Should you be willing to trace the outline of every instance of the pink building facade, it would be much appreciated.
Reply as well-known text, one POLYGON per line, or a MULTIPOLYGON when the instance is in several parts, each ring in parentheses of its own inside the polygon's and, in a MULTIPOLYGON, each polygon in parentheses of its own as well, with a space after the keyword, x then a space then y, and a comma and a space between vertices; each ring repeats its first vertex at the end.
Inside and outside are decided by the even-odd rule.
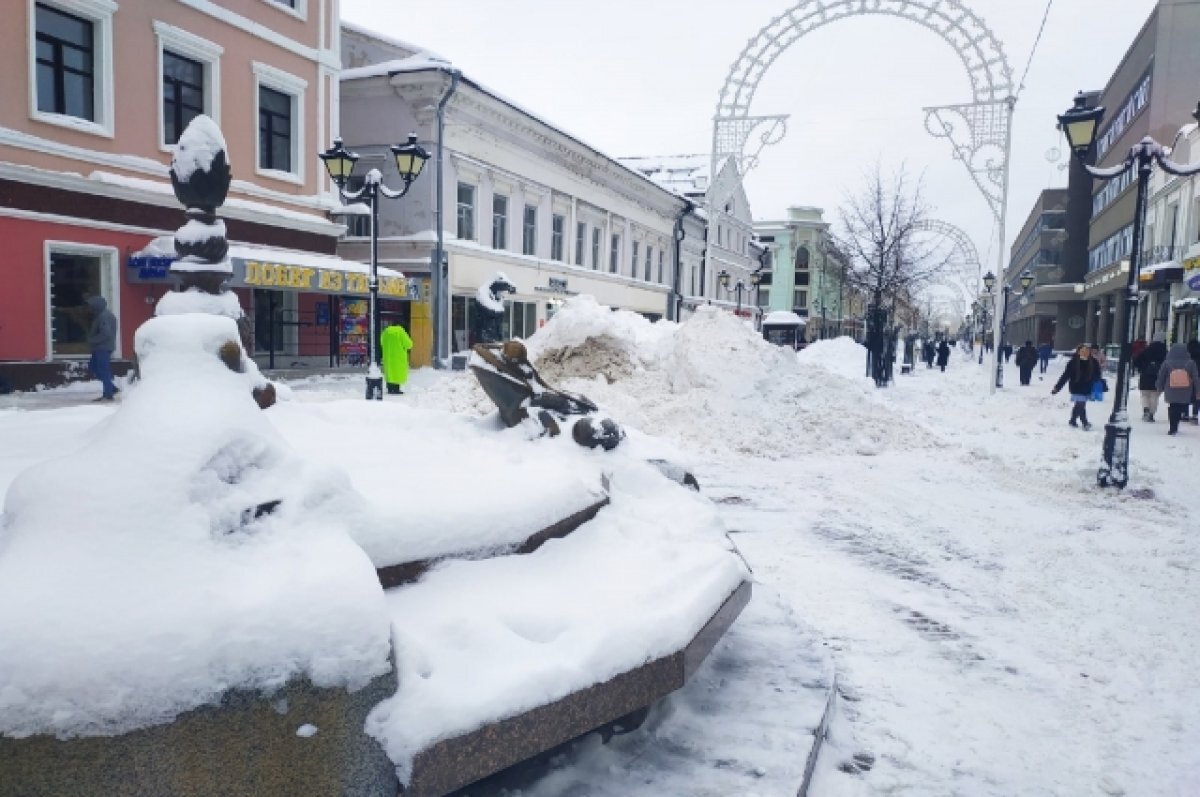
MULTIPOLYGON (((0 172, 0 374, 19 387, 76 370, 87 357, 85 298, 97 294, 106 298, 119 320, 118 362, 131 356, 133 330, 153 314, 155 300, 170 288, 162 262, 142 256, 151 240, 174 233, 184 217, 167 176, 175 139, 194 115, 204 112, 218 122, 226 138, 234 183, 221 211, 231 243, 252 247, 257 262, 287 265, 303 256, 333 255, 343 227, 327 217, 336 204, 317 155, 337 134, 339 49, 338 0, 11 0, 7 23, 0 36, 0 172)), ((256 330, 256 338, 290 337, 296 353, 323 334, 297 325, 277 326, 280 319, 320 303, 293 284, 282 290, 247 282, 245 264, 234 280, 245 310, 272 331, 256 330)))

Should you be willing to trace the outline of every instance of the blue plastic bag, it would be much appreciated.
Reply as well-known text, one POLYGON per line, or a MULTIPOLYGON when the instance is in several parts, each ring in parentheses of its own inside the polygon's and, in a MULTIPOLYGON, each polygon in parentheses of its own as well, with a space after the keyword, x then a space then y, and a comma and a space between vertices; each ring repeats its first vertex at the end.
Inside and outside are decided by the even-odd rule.
POLYGON ((1104 379, 1097 379, 1093 384, 1090 400, 1098 402, 1103 400, 1103 396, 1107 386, 1104 379))

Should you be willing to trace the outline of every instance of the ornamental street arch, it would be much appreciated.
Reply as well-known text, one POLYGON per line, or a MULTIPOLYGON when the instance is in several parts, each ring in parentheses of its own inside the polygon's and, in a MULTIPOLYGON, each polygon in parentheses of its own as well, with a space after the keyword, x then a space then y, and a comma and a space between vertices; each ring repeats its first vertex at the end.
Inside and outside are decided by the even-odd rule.
POLYGON ((728 156, 737 160, 743 175, 756 166, 763 147, 779 143, 786 134, 788 115, 753 115, 750 108, 761 80, 782 53, 809 33, 843 19, 864 15, 884 15, 912 21, 936 34, 955 50, 970 80, 972 96, 968 102, 924 108, 927 132, 950 143, 953 157, 964 164, 972 181, 984 196, 998 226, 1000 262, 1003 263, 1012 115, 1016 97, 1011 72, 1003 47, 981 18, 957 0, 799 0, 790 9, 775 17, 750 40, 732 66, 722 87, 714 120, 712 153, 714 166, 728 156))

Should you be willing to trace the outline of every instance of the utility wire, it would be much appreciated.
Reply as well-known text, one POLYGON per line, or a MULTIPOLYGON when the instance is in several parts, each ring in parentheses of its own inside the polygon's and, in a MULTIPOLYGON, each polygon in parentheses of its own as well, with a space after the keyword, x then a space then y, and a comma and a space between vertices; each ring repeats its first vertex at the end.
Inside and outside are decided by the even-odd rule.
POLYGON ((1043 34, 1050 11, 1053 4, 1054 0, 1048 0, 1042 20, 1028 59, 1025 69, 1018 86, 1017 93, 1018 98, 1025 87, 1025 81, 1030 69, 1035 54, 1043 34))

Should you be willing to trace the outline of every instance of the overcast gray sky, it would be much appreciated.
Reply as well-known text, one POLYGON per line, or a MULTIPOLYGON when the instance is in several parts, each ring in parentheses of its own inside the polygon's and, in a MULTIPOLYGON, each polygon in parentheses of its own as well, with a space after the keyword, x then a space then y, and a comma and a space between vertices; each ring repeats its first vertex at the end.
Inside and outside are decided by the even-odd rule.
MULTIPOLYGON (((798 4, 796 0, 442 0, 434 3, 342 0, 343 18, 442 54, 475 79, 611 156, 708 153, 719 89, 747 41, 775 16, 798 4)), ((836 208, 863 184, 863 176, 878 160, 887 171, 901 166, 922 178, 934 216, 963 228, 976 243, 988 269, 995 265, 995 229, 989 207, 945 142, 925 132, 922 107, 970 102, 970 83, 955 51, 937 35, 908 20, 881 16, 851 18, 815 31, 794 43, 765 74, 750 112, 757 115, 790 114, 788 133, 781 143, 764 150, 761 165, 747 176, 747 189, 756 219, 780 218, 790 204, 826 207, 826 219, 836 221, 836 208)), ((1055 148, 1065 164, 1065 148, 1055 128, 1055 115, 1068 107, 1077 89, 1103 87, 1153 7, 1156 0, 1055 0, 1015 112, 1007 237, 1012 243, 1041 188, 1064 185, 1066 172, 1046 158, 1055 148)), ((1047 0, 964 0, 1002 42, 1016 82, 1024 73, 1047 0)))

